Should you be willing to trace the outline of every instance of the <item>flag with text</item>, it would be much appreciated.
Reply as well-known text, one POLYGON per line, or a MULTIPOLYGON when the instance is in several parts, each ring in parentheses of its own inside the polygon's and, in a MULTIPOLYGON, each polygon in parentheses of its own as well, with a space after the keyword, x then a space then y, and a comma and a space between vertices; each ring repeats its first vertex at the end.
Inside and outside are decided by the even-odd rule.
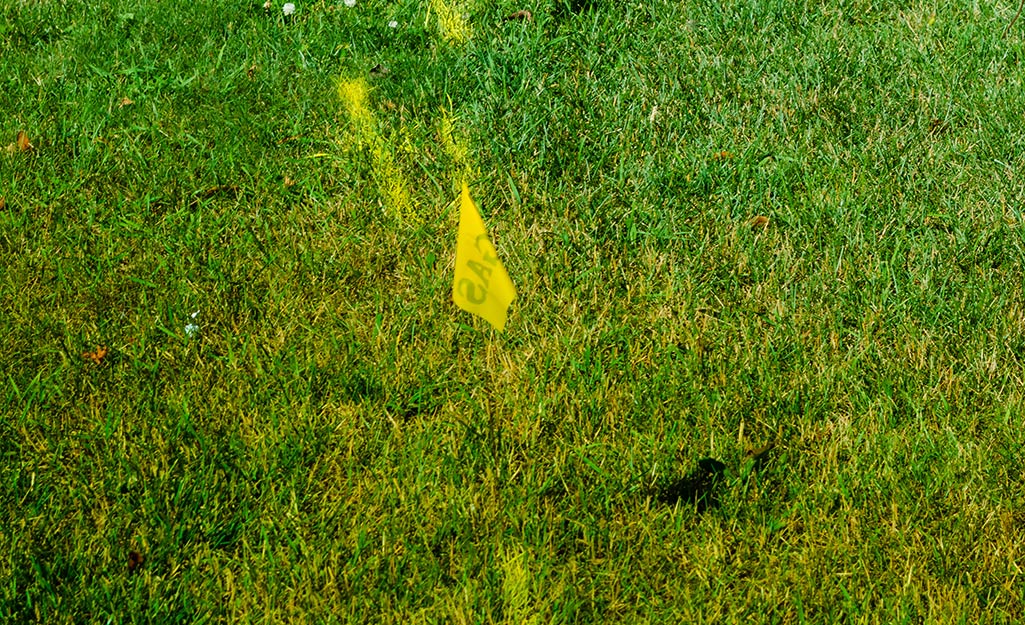
POLYGON ((484 223, 464 181, 462 187, 461 203, 456 252, 453 297, 455 304, 465 311, 482 317, 498 330, 503 331, 506 322, 508 308, 516 296, 516 291, 487 234, 484 223))

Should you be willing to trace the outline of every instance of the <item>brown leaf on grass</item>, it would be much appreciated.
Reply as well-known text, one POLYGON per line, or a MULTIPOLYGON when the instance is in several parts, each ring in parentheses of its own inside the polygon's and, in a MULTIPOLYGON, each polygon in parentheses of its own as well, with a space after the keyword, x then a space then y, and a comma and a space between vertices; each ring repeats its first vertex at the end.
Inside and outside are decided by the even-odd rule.
POLYGON ((135 551, 130 551, 128 555, 128 559, 127 566, 130 573, 134 572, 140 568, 143 562, 143 558, 141 554, 135 551))
POLYGON ((27 133, 24 131, 18 131, 16 141, 17 150, 20 152, 25 152, 30 151, 35 148, 29 141, 27 133))
POLYGON ((713 154, 713 160, 727 160, 732 159, 734 155, 731 152, 723 150, 725 151, 720 151, 713 154))
POLYGON ((4 196, 0 196, 0 210, 4 210, 6 207, 6 200, 4 196))
POLYGON ((133 100, 127 97, 122 97, 119 102, 119 108, 121 108, 134 104, 133 100))
POLYGON ((13 154, 17 152, 24 152, 31 151, 34 147, 29 140, 26 132, 20 129, 17 133, 15 142, 9 144, 5 147, 5 151, 9 154, 13 154))
POLYGON ((761 470, 767 462, 771 453, 775 448, 777 444, 773 441, 770 442, 758 448, 753 449, 749 449, 745 455, 746 458, 753 461, 753 465, 756 470, 761 470))
POLYGON ((296 184, 295 180, 288 175, 283 176, 283 184, 286 188, 290 188, 296 184))
POLYGON ((82 353, 83 359, 93 362, 96 365, 100 365, 108 355, 109 349, 105 346, 99 346, 93 351, 87 351, 82 353))
POLYGON ((516 20, 533 21, 532 13, 528 10, 519 10, 509 15, 504 18, 505 21, 516 20))
POLYGON ((748 223, 752 230, 765 230, 769 226, 770 222, 770 218, 762 215, 758 215, 750 219, 748 223))

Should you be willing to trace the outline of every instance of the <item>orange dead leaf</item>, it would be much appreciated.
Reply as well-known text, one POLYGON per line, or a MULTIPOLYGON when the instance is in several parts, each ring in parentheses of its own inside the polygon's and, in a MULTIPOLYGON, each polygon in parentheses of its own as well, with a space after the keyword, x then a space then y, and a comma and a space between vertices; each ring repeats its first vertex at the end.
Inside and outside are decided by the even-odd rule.
POLYGON ((121 108, 134 104, 133 100, 127 97, 123 97, 119 102, 119 108, 121 108))
POLYGON ((716 160, 727 160, 733 158, 733 154, 728 151, 720 151, 713 154, 713 158, 716 160))
POLYGON ((763 230, 767 228, 770 222, 770 217, 759 215, 752 218, 748 222, 752 230, 763 230))
POLYGON ((108 348, 105 346, 99 346, 93 351, 87 351, 82 354, 83 359, 90 361, 97 365, 101 364, 109 352, 108 348))
POLYGON ((17 150, 20 152, 26 152, 31 150, 35 147, 30 143, 26 131, 18 131, 17 136, 16 142, 17 150))
POLYGON ((533 21, 532 13, 527 10, 519 10, 503 18, 507 21, 512 20, 518 20, 533 21))
POLYGON ((0 196, 0 210, 4 210, 6 207, 6 200, 4 196, 0 196))

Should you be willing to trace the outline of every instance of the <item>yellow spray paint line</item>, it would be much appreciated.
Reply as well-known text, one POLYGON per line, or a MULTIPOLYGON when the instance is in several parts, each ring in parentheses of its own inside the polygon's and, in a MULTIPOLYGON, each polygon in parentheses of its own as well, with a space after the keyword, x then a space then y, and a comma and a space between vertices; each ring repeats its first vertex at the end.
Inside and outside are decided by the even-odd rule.
POLYGON ((386 208, 397 218, 404 221, 415 221, 419 218, 411 202, 406 180, 395 160, 394 152, 388 142, 378 133, 376 119, 367 104, 369 90, 365 79, 339 80, 338 91, 339 97, 347 111, 360 144, 370 147, 371 163, 378 188, 385 201, 386 208))
POLYGON ((472 29, 463 17, 464 6, 457 0, 450 2, 443 0, 430 0, 430 6, 436 18, 438 28, 443 40, 450 44, 463 44, 472 37, 472 29))
POLYGON ((461 136, 457 136, 455 120, 448 111, 442 109, 439 116, 438 129, 444 151, 452 161, 454 166, 453 174, 455 186, 458 188, 463 180, 469 180, 475 177, 476 172, 469 163, 468 156, 469 151, 466 143, 461 136))

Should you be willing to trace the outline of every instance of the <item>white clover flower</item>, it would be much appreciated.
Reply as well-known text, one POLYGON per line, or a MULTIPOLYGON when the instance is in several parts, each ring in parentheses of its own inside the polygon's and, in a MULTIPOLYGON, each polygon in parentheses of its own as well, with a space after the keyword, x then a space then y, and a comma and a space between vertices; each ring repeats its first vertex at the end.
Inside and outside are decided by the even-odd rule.
POLYGON ((345 5, 346 6, 350 8, 354 7, 356 4, 356 0, 343 0, 343 1, 345 5))
POLYGON ((388 22, 388 27, 391 28, 397 28, 398 24, 397 20, 392 20, 388 22))
POLYGON ((285 16, 289 16, 294 13, 296 8, 294 3, 285 3, 282 8, 285 16))
MULTIPOLYGON (((199 326, 193 322, 190 322, 185 325, 184 329, 186 336, 190 337, 194 337, 199 331, 199 326)), ((190 315, 191 319, 195 321, 199 313, 198 309, 190 315)))

